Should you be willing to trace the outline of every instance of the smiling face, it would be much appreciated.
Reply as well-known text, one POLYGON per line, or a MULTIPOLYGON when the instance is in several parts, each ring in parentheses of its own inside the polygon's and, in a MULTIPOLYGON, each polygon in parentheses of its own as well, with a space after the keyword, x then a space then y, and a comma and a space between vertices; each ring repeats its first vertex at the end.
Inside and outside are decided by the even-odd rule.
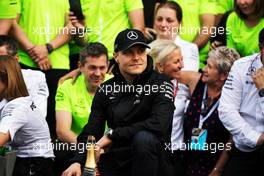
POLYGON ((216 62, 213 59, 209 58, 208 57, 207 64, 204 68, 203 71, 202 81, 209 84, 214 84, 218 81, 220 81, 220 77, 221 77, 219 72, 216 66, 216 62))
POLYGON ((156 13, 154 24, 154 28, 157 32, 158 38, 163 39, 173 39, 176 37, 178 28, 180 27, 180 24, 176 17, 176 11, 170 8, 166 7, 161 7, 156 13))
POLYGON ((239 8, 242 12, 243 13, 247 16, 249 16, 254 13, 255 8, 254 5, 254 0, 236 0, 236 3, 239 8))
POLYGON ((79 68, 80 70, 84 76, 88 87, 96 88, 104 81, 105 75, 107 71, 108 64, 107 63, 107 59, 106 55, 102 55, 98 57, 91 57, 91 56, 86 58, 86 62, 82 65, 81 64, 79 68))
POLYGON ((173 79, 177 79, 179 76, 179 72, 183 67, 183 58, 180 49, 175 49, 167 56, 166 57, 164 63, 158 63, 156 66, 159 71, 165 74, 170 78, 173 79))
POLYGON ((146 49, 144 46, 138 45, 136 45, 124 51, 120 51, 114 54, 114 57, 119 66, 120 71, 122 75, 123 75, 125 79, 132 79, 143 72, 146 69, 147 65, 147 56, 146 49))

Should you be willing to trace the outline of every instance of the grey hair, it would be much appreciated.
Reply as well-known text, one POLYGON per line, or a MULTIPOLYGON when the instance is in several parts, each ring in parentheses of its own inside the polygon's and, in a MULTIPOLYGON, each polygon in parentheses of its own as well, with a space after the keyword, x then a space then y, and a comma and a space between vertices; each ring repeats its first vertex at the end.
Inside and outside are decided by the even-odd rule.
POLYGON ((214 49, 210 50, 208 54, 209 58, 214 60, 216 62, 216 66, 219 72, 219 73, 223 73, 225 74, 229 72, 234 62, 235 61, 240 58, 240 56, 236 50, 232 48, 228 48, 225 46, 221 46, 214 49))
POLYGON ((176 49, 180 49, 180 47, 173 42, 175 41, 169 40, 158 39, 148 45, 152 48, 149 51, 148 49, 148 53, 153 59, 154 68, 157 63, 164 64, 167 58, 166 57, 172 52, 176 49))

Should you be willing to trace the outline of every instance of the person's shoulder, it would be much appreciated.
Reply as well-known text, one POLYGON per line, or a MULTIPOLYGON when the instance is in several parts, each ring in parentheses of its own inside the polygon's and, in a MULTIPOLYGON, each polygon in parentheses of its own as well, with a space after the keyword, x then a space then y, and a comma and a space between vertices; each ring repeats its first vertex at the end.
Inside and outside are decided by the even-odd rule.
POLYGON ((31 96, 25 96, 27 97, 22 97, 16 98, 8 102, 6 105, 11 105, 24 106, 28 104, 33 101, 31 96))
POLYGON ((63 82, 64 83, 58 84, 57 91, 57 95, 60 91, 60 93, 65 92, 63 93, 69 92, 67 91, 73 88, 75 84, 72 84, 72 79, 68 79, 63 82))
POLYGON ((26 112, 26 110, 32 103, 33 102, 31 97, 29 96, 25 97, 20 97, 12 100, 8 102, 7 103, 4 107, 3 110, 3 114, 7 114, 11 115, 15 112, 18 112, 22 114, 24 112, 26 112))
POLYGON ((151 80, 152 80, 154 84, 164 84, 165 82, 169 84, 173 85, 170 80, 170 78, 166 75, 162 73, 158 73, 158 72, 154 70, 152 74, 151 80))
POLYGON ((227 20, 227 24, 233 24, 238 22, 239 20, 239 22, 242 21, 236 13, 237 12, 230 12, 232 13, 228 16, 227 20))
POLYGON ((187 46, 192 49, 193 49, 193 48, 198 50, 198 46, 194 43, 187 41, 183 40, 183 41, 185 44, 187 46))
POLYGON ((42 80, 46 80, 45 74, 42 72, 37 70, 25 69, 21 69, 23 77, 26 79, 31 79, 42 80))
POLYGON ((155 95, 156 94, 165 95, 162 97, 166 97, 166 99, 168 98, 172 103, 173 101, 173 91, 174 89, 173 84, 168 76, 164 74, 153 71, 153 78, 152 76, 153 81, 151 86, 153 87, 151 89, 155 95), (159 91, 154 91, 156 89, 159 91))
POLYGON ((230 19, 234 18, 233 19, 239 18, 239 17, 235 11, 231 12, 228 18, 232 18, 230 19))
POLYGON ((244 75, 245 73, 249 74, 247 73, 251 71, 249 70, 250 66, 255 58, 257 57, 257 54, 252 55, 248 56, 247 56, 239 59, 235 61, 232 67, 231 71, 234 72, 239 73, 237 74, 244 75))
POLYGON ((116 79, 118 78, 113 75, 107 74, 105 76, 104 82, 100 84, 103 85, 111 85, 119 81, 120 80, 116 79))
POLYGON ((78 87, 80 84, 82 80, 83 84, 85 84, 84 80, 82 79, 83 75, 79 75, 76 79, 75 83, 71 83, 73 82, 73 79, 71 78, 68 79, 63 82, 64 83, 58 84, 58 87, 61 89, 72 89, 74 87, 78 87))
POLYGON ((198 48, 197 45, 191 42, 185 40, 181 38, 179 38, 178 43, 176 40, 176 44, 177 44, 181 47, 182 47, 197 48, 198 50, 198 48))
POLYGON ((114 77, 114 75, 110 74, 105 74, 104 82, 114 77))
POLYGON ((258 54, 254 54, 252 55, 246 56, 239 59, 234 62, 234 65, 238 65, 242 66, 243 65, 247 65, 251 64, 254 59, 258 56, 258 54))

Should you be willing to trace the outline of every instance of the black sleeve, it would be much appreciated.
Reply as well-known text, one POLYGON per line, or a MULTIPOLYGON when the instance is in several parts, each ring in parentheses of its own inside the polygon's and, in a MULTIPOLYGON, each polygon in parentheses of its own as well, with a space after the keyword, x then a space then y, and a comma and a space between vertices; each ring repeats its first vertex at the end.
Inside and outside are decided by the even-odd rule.
POLYGON ((77 162, 83 165, 85 161, 86 157, 86 147, 85 148, 82 146, 86 146, 88 134, 89 135, 93 135, 95 137, 96 141, 100 140, 104 133, 106 120, 105 119, 104 112, 105 108, 104 108, 106 101, 106 96, 103 92, 97 91, 97 92, 93 100, 91 111, 88 122, 84 127, 82 131, 79 135, 77 139, 77 143, 78 143, 75 155, 73 159, 71 159, 71 163, 77 162))
POLYGON ((211 42, 218 41, 223 43, 223 46, 226 46, 226 35, 227 31, 226 26, 227 19, 230 14, 233 11, 229 11, 225 13, 222 18, 220 22, 216 28, 216 31, 215 36, 211 36, 211 42))
POLYGON ((173 86, 171 82, 169 81, 160 80, 158 84, 161 88, 160 90, 154 98, 152 106, 150 115, 146 120, 139 122, 133 124, 128 126, 115 128, 111 137, 113 141, 121 139, 128 139, 135 135, 138 132, 142 130, 146 130, 151 132, 155 134, 155 135, 159 137, 163 137, 167 135, 168 129, 170 128, 172 121, 174 109, 173 96, 173 86))

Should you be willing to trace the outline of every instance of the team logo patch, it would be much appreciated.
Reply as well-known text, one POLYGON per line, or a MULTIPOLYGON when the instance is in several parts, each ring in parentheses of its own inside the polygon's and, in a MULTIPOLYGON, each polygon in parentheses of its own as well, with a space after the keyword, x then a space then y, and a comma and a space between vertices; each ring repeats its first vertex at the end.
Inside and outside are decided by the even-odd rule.
POLYGON ((135 40, 138 39, 138 34, 136 32, 132 31, 131 31, 127 34, 127 38, 131 40, 135 40))

